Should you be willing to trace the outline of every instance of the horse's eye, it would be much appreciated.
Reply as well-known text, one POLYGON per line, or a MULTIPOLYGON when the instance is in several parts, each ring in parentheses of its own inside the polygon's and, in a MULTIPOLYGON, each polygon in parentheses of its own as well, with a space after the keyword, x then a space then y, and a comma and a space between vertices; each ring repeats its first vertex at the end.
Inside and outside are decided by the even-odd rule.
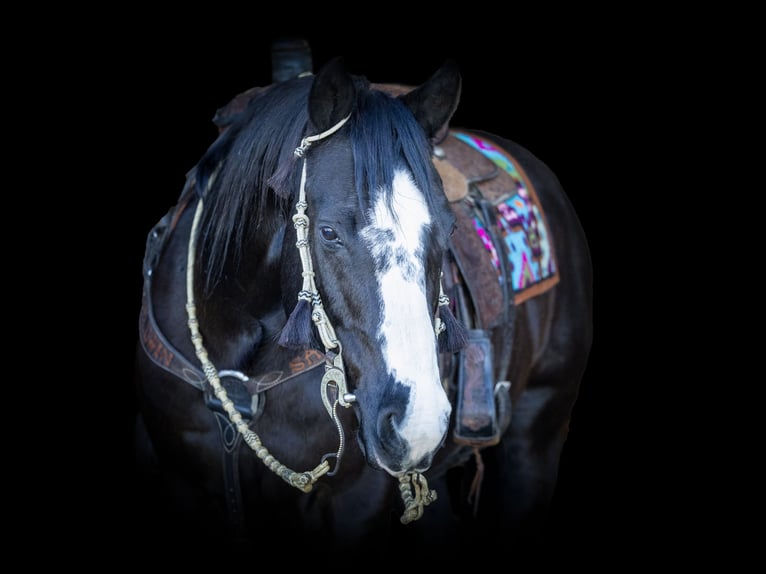
POLYGON ((338 242, 339 238, 336 232, 332 227, 326 226, 322 226, 320 229, 320 233, 322 237, 325 241, 332 242, 338 242))

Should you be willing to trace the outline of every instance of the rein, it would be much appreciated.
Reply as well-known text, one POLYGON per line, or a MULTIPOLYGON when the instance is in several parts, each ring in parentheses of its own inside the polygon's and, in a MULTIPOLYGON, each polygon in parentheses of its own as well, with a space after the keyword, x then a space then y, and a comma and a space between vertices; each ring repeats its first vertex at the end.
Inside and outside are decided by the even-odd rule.
MULTIPOLYGON (((335 133, 349 120, 350 114, 324 132, 311 136, 304 137, 294 154, 303 160, 299 196, 293 221, 297 237, 296 245, 301 258, 303 284, 297 298, 312 305, 311 318, 317 329, 326 352, 327 360, 320 388, 322 401, 339 432, 339 445, 337 453, 325 455, 314 469, 302 472, 292 470, 277 460, 268 450, 254 431, 250 429, 229 397, 220 379, 218 371, 210 360, 200 332, 194 296, 194 269, 198 226, 204 206, 203 198, 199 198, 190 233, 187 257, 187 276, 186 280, 187 300, 186 307, 192 342, 206 378, 232 423, 248 445, 268 468, 289 484, 305 493, 311 492, 315 482, 326 474, 332 475, 337 472, 344 446, 344 435, 341 423, 336 413, 337 404, 347 408, 356 400, 355 395, 348 392, 342 356, 342 348, 324 308, 315 283, 308 238, 309 219, 306 214, 307 204, 305 187, 307 170, 305 154, 311 144, 335 133), (334 455, 337 460, 335 469, 331 474, 328 458, 334 455), (330 389, 336 398, 329 398, 330 389)), ((437 499, 437 491, 429 489, 425 476, 417 472, 409 472, 399 477, 399 490, 406 509, 399 519, 404 525, 422 517, 424 507, 437 499)), ((444 329, 444 323, 437 317, 435 328, 436 336, 444 329)), ((440 287, 440 305, 445 305, 448 301, 440 287)))
POLYGON ((203 207, 203 199, 199 198, 190 235, 187 259, 187 301, 186 306, 192 342, 206 378, 212 387, 215 395, 221 402, 222 407, 228 415, 232 423, 242 436, 244 440, 269 469, 279 476, 289 484, 305 492, 310 492, 317 479, 329 471, 329 464, 326 459, 311 471, 297 472, 287 467, 275 459, 263 445, 257 434, 249 428, 229 397, 220 380, 218 371, 209 359, 199 328, 193 290, 193 273, 196 248, 197 230, 203 207))

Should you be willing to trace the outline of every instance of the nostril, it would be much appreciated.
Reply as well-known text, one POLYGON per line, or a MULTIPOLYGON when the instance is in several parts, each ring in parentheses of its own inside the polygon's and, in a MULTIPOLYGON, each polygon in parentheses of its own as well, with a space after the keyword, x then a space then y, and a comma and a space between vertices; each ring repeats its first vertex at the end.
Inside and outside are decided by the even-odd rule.
POLYGON ((378 429, 381 436, 387 436, 396 432, 396 418, 394 413, 385 413, 380 416, 379 419, 378 429))
POLYGON ((399 417, 395 411, 387 411, 379 416, 378 421, 378 433, 381 445, 387 452, 396 452, 401 450, 404 444, 404 440, 399 431, 399 417))

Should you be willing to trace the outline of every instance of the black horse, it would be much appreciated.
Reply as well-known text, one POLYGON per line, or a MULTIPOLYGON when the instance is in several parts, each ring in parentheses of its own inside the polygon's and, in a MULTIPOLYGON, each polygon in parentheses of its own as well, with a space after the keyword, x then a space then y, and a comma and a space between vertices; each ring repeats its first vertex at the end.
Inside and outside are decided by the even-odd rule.
POLYGON ((178 201, 149 233, 144 264, 144 286, 136 370, 138 413, 136 439, 142 510, 154 512, 143 533, 190 546, 204 541, 208 548, 241 548, 254 553, 289 539, 297 548, 348 552, 416 544, 421 548, 492 540, 521 549, 539 537, 555 487, 560 456, 592 341, 592 269, 585 236, 568 198, 547 166, 521 147, 496 135, 448 127, 460 97, 461 79, 456 64, 448 62, 420 87, 370 84, 364 77, 349 75, 339 59, 317 71, 240 94, 215 117, 221 133, 190 173, 178 201))

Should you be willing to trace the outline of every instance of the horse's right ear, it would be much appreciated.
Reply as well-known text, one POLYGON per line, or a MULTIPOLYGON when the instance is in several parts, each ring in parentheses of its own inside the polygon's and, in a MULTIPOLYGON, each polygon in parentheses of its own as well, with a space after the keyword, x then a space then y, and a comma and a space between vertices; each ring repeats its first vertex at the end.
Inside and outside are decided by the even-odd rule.
POLYGON ((456 60, 449 59, 424 84, 400 97, 413 113, 425 131, 432 143, 437 144, 446 137, 449 127, 449 122, 457 108, 460 99, 462 80, 456 60))
POLYGON ((347 71, 341 58, 336 58, 331 60, 317 72, 311 90, 309 98, 309 117, 317 133, 325 132, 350 114, 355 97, 355 89, 353 80, 347 71))

